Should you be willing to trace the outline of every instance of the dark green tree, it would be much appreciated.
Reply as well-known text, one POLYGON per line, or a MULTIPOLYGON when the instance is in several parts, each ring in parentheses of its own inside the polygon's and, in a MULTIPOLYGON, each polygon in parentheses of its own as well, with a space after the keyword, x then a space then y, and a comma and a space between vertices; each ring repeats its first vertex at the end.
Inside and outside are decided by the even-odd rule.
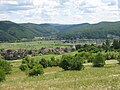
POLYGON ((120 47, 120 41, 115 39, 113 42, 113 45, 112 45, 114 49, 119 49, 120 47))
POLYGON ((105 43, 106 46, 110 46, 110 40, 107 39, 105 43))

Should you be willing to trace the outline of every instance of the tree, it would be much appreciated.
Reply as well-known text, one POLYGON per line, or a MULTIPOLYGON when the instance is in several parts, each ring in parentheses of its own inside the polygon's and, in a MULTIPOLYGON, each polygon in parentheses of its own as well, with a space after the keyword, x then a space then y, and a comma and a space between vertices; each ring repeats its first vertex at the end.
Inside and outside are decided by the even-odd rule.
POLYGON ((102 48, 107 52, 108 50, 109 52, 111 48, 110 45, 110 41, 108 40, 107 39, 105 43, 103 43, 102 48))
POLYGON ((120 47, 120 41, 118 40, 114 40, 113 43, 113 45, 112 45, 114 49, 119 49, 120 47))
POLYGON ((99 53, 98 52, 93 61, 93 67, 103 67, 105 64, 105 58, 103 54, 99 53))
POLYGON ((82 48, 82 46, 78 44, 79 45, 75 45, 77 51, 78 50, 81 48, 82 48))
POLYGON ((105 43, 106 46, 110 46, 110 41, 107 39, 105 43))

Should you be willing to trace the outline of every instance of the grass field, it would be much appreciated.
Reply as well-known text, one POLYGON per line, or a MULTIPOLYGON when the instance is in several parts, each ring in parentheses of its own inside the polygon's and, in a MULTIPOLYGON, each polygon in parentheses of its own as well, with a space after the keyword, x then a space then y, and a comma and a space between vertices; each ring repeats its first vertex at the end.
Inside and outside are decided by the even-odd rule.
MULTIPOLYGON (((118 63, 117 60, 107 60, 106 63, 105 67, 101 68, 94 68, 92 67, 92 63, 85 63, 84 66, 85 66, 84 70, 78 71, 65 71, 62 69, 58 67, 49 67, 45 69, 44 70, 44 75, 40 76, 32 77, 28 77, 24 72, 20 71, 19 66, 21 65, 21 61, 23 60, 15 60, 11 61, 8 62, 10 62, 12 67, 12 73, 6 76, 6 81, 0 83, 0 90, 120 90, 120 65, 116 64, 118 63)), ((54 40, 56 41, 38 41, 28 42, 10 43, 0 43, 0 49, 24 49, 22 48, 31 49, 39 49, 43 47, 51 48, 60 47, 68 47, 69 45, 61 43, 63 42, 58 41, 54 40)), ((61 55, 50 54, 48 55, 44 55, 32 56, 32 58, 36 60, 40 60, 42 58, 49 59, 52 57, 59 59, 63 56, 61 55)), ((75 55, 77 51, 69 53, 66 54, 75 55)))
MULTIPOLYGON (((32 58, 36 60, 40 60, 42 58, 46 58, 44 59, 50 60, 51 57, 55 57, 57 59, 61 59, 62 55, 49 54, 48 55, 44 55, 32 56, 32 58)), ((64 54, 74 55, 78 52, 77 51, 73 51, 75 52, 66 53, 64 54)))
MULTIPOLYGON (((39 60, 43 58, 47 59, 45 60, 50 60, 52 58, 50 57, 55 57, 57 59, 61 59, 62 55, 48 54, 50 55, 42 55, 32 56, 31 58, 34 60, 39 60)), ((18 59, 20 60, 17 60, 7 61, 10 62, 12 66, 15 66, 13 67, 17 68, 21 65, 22 59, 18 59)), ((73 51, 75 52, 65 53, 66 54, 75 55, 77 52, 78 51, 73 51)), ((14 70, 13 69, 13 71, 14 71, 14 70)))
POLYGON ((51 67, 44 69, 45 73, 43 76, 31 77, 27 77, 24 72, 21 72, 18 68, 19 64, 18 66, 16 63, 20 63, 20 61, 12 61, 11 63, 15 65, 17 65, 12 69, 14 69, 12 73, 13 74, 8 75, 5 82, 0 83, 0 90, 120 90, 120 65, 118 65, 116 60, 109 60, 108 62, 107 60, 105 67, 101 68, 95 68, 91 67, 91 64, 85 64, 85 69, 81 71, 64 71, 60 68, 59 67, 55 67, 49 68, 51 67))
POLYGON ((69 46, 64 44, 60 41, 54 40, 49 41, 51 40, 47 41, 36 41, 28 42, 24 42, 10 43, 0 43, 0 49, 14 49, 12 50, 17 49, 39 49, 43 47, 51 48, 60 47, 67 47, 69 46))

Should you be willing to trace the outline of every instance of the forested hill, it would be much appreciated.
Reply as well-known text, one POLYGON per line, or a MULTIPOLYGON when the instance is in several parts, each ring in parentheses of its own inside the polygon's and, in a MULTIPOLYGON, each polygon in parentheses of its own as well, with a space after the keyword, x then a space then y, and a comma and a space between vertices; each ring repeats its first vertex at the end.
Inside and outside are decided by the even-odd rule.
POLYGON ((101 22, 96 24, 92 24, 84 23, 85 24, 72 25, 72 26, 65 29, 64 28, 64 32, 60 32, 59 36, 58 37, 58 38, 67 39, 75 39, 79 38, 82 39, 80 38, 95 39, 101 39, 105 38, 103 39, 110 38, 118 38, 120 35, 120 22, 101 22))
POLYGON ((11 41, 20 40, 24 38, 29 39, 31 39, 35 37, 39 37, 54 36, 54 38, 61 39, 72 39, 83 38, 94 39, 111 38, 115 38, 120 36, 120 22, 102 22, 95 24, 90 24, 86 23, 82 24, 64 25, 58 24, 38 24, 28 23, 18 24, 13 22, 7 21, 0 21, 0 41, 11 41))
POLYGON ((24 38, 29 39, 33 39, 35 37, 49 36, 54 34, 58 33, 58 30, 53 26, 49 24, 36 24, 28 23, 22 24, 18 24, 8 21, 0 21, 0 41, 11 41, 20 40, 24 38))

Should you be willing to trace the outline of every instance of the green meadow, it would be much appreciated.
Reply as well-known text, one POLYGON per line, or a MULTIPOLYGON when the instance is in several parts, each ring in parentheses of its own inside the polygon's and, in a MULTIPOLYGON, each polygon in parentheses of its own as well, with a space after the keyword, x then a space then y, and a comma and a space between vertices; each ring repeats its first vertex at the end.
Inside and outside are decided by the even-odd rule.
MULTIPOLYGON (((0 82, 0 90, 120 90, 120 65, 119 65, 117 60, 106 60, 106 63, 104 67, 98 67, 100 68, 94 67, 92 65, 92 63, 84 63, 84 70, 77 71, 73 70, 69 71, 70 70, 66 71, 59 67, 48 67, 44 69, 44 74, 40 76, 35 76, 29 77, 23 72, 19 69, 19 65, 20 66, 22 62, 21 58, 20 60, 9 60, 10 63, 12 67, 12 71, 11 74, 6 75, 6 80, 2 82, 0 82)), ((68 45, 61 43, 63 42, 57 41, 34 41, 32 42, 28 42, 10 43, 0 43, 0 49, 19 49, 23 48, 30 49, 38 49, 44 47, 50 48, 59 47, 68 47, 68 45)), ((54 57, 57 59, 61 59, 62 55, 49 54, 47 55, 40 55, 32 56, 33 60, 39 60, 43 58, 47 59, 48 60, 52 58, 50 57, 54 57)), ((64 54, 74 55, 78 52, 76 50, 75 52, 66 53, 64 54)))
POLYGON ((11 65, 13 66, 12 68, 13 70, 11 74, 6 76, 6 81, 0 83, 0 90, 120 90, 120 65, 116 64, 119 63, 115 60, 110 60, 106 61, 106 63, 105 67, 99 68, 93 68, 91 63, 87 63, 83 65, 85 66, 84 70, 78 71, 65 71, 62 69, 58 67, 49 67, 45 69, 44 70, 45 74, 41 76, 27 77, 24 72, 20 71, 19 66, 21 64, 21 60, 16 60, 18 61, 10 61, 11 65))
POLYGON ((61 42, 62 41, 52 40, 47 40, 49 41, 45 40, 41 40, 43 41, 37 41, 27 42, 23 42, 9 43, 0 43, 0 49, 13 49, 11 50, 20 49, 39 49, 43 47, 46 48, 52 48, 61 47, 65 48, 63 47, 67 47, 70 45, 66 45, 61 42))

